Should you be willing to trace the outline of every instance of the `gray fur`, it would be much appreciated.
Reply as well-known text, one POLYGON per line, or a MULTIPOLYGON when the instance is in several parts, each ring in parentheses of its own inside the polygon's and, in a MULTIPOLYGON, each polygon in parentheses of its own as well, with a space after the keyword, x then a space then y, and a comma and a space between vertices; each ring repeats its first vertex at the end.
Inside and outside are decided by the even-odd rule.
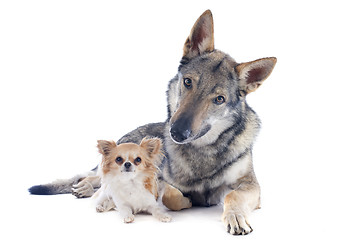
POLYGON ((32 186, 32 187, 28 189, 31 194, 40 195, 46 195, 63 194, 72 193, 72 186, 76 184, 86 177, 90 175, 96 174, 96 169, 94 169, 88 173, 80 174, 73 177, 69 179, 59 179, 50 183, 46 184, 32 186))
POLYGON ((117 141, 117 144, 125 143, 130 142, 137 144, 141 144, 140 143, 144 137, 150 137, 148 138, 157 137, 161 139, 165 138, 164 137, 163 134, 165 126, 165 123, 159 122, 161 123, 151 123, 144 126, 142 126, 129 133, 125 135, 117 141))
MULTIPOLYGON (((234 69, 229 66, 234 62, 229 56, 219 51, 214 52, 203 55, 187 63, 180 66, 179 71, 184 75, 195 70, 202 76, 200 79, 201 83, 198 89, 200 95, 196 95, 194 104, 197 104, 202 95, 207 96, 216 88, 226 89, 229 100, 225 108, 220 111, 212 111, 210 117, 218 119, 216 124, 222 124, 221 131, 217 131, 220 127, 216 126, 214 139, 207 140, 209 134, 214 135, 212 125, 206 134, 192 142, 185 144, 178 144, 174 142, 170 136, 170 120, 178 106, 171 104, 173 98, 182 93, 176 86, 180 86, 182 79, 176 77, 170 81, 168 92, 169 106, 169 115, 166 123, 150 124, 140 127, 121 138, 118 143, 133 141, 137 143, 145 136, 160 137, 164 140, 164 147, 165 157, 160 167, 162 171, 162 179, 171 185, 177 188, 187 196, 191 198, 193 205, 204 205, 206 206, 216 204, 222 199, 224 193, 234 188, 238 183, 234 182, 230 183, 226 183, 225 174, 231 167, 243 159, 250 158, 248 169, 256 182, 255 176, 253 170, 251 158, 253 142, 260 129, 260 121, 257 115, 247 104, 244 97, 241 97, 238 87, 238 78, 234 69), (224 116, 224 111, 230 112, 224 116)), ((205 119, 203 124, 207 125, 207 119, 205 119)))
MULTIPOLYGON (((246 95, 256 90, 271 73, 276 63, 276 58, 264 58, 249 62, 239 64, 228 55, 214 48, 214 41, 213 20, 211 12, 207 10, 197 20, 184 44, 183 55, 177 74, 169 83, 167 94, 168 108, 168 117, 165 122, 149 124, 140 127, 122 137, 116 144, 131 142, 139 144, 144 137, 157 137, 163 139, 164 157, 160 167, 160 179, 175 188, 167 188, 175 194, 163 194, 163 203, 170 209, 177 210, 196 205, 207 206, 217 204, 224 199, 224 210, 222 216, 222 220, 230 234, 247 234, 253 231, 247 220, 250 212, 260 207, 260 188, 253 169, 252 154, 253 145, 260 128, 260 121, 257 115, 248 105, 246 101, 246 95)), ((71 179, 33 187, 28 190, 33 194, 54 194, 71 192, 78 197, 85 197, 93 195, 95 188, 100 186, 100 176, 94 176, 96 168, 81 181, 81 177, 75 177, 71 179)))
MULTIPOLYGON (((251 62, 239 64, 227 54, 214 49, 213 22, 211 12, 208 10, 197 20, 184 46, 183 57, 176 76, 170 81, 167 93, 168 109, 168 119, 164 122, 148 124, 140 127, 122 137, 116 144, 131 142, 139 144, 144 137, 157 137, 163 140, 163 151, 165 156, 160 166, 161 172, 160 179, 180 190, 185 196, 190 198, 193 205, 209 206, 220 202, 226 193, 233 190, 237 192, 251 192, 248 210, 259 206, 259 199, 260 189, 253 169, 252 156, 253 143, 260 129, 260 121, 257 115, 248 105, 246 101, 246 95, 256 90, 270 74, 276 62, 276 58, 261 59, 251 62)), ((30 192, 37 195, 41 191, 47 194, 54 194, 70 192, 72 185, 81 180, 77 177, 69 180, 31 187, 30 192)), ((231 205, 226 204, 229 211, 224 212, 224 221, 229 227, 231 233, 239 235, 232 220, 242 216, 232 212, 231 205)), ((88 182, 75 185, 73 193, 78 197, 90 196, 94 187, 88 182)), ((241 221, 246 235, 252 229, 241 221)), ((95 169, 85 176, 95 175, 95 169)))

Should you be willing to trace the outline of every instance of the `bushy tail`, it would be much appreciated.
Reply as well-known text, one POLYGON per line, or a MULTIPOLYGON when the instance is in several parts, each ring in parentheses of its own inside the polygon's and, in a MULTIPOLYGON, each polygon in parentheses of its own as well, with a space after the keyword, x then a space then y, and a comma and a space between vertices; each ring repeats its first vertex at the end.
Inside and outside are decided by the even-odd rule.
POLYGON ((72 193, 72 186, 88 176, 88 174, 80 174, 82 175, 77 175, 69 179, 63 179, 57 180, 51 183, 40 185, 36 185, 29 188, 28 190, 31 194, 38 195, 48 195, 63 194, 72 193))
POLYGON ((78 183, 88 176, 96 175, 97 169, 97 167, 93 169, 92 170, 82 174, 77 175, 69 179, 63 179, 57 180, 51 183, 40 185, 36 185, 29 188, 28 190, 31 194, 38 195, 48 195, 63 194, 72 193, 72 186, 78 183))

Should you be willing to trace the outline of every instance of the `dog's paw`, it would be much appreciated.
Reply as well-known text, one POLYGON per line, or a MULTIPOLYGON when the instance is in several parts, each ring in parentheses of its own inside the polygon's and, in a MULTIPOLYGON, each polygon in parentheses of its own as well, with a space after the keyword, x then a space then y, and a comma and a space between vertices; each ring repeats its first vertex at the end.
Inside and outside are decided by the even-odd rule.
POLYGON ((113 199, 105 199, 104 201, 99 204, 97 204, 96 209, 96 211, 100 213, 102 212, 106 212, 116 207, 115 206, 115 205, 113 201, 111 200, 113 199))
POLYGON ((124 217, 124 223, 132 223, 134 220, 134 216, 133 215, 129 215, 129 216, 124 217))
POLYGON ((192 203, 190 199, 186 197, 184 197, 182 193, 177 189, 170 186, 169 185, 168 191, 165 192, 162 198, 162 201, 164 205, 165 206, 169 209, 173 211, 178 211, 183 209, 187 209, 192 207, 192 203))
POLYGON ((98 205, 97 207, 96 205, 96 211, 100 213, 107 211, 106 210, 102 205, 98 205))
POLYGON ((75 185, 73 185, 72 190, 72 194, 78 198, 80 198, 91 197, 94 193, 94 189, 92 185, 88 182, 83 180, 84 181, 82 181, 75 185))
POLYGON ((251 226, 249 224, 246 217, 242 214, 237 213, 233 211, 229 211, 229 212, 223 214, 222 219, 223 222, 229 233, 233 235, 245 235, 251 233, 253 230, 251 226))
POLYGON ((173 219, 172 218, 169 214, 165 213, 162 213, 156 216, 156 217, 159 221, 164 222, 169 222, 173 219))
POLYGON ((155 207, 154 207, 150 209, 149 210, 149 211, 152 215, 154 217, 160 221, 163 222, 170 222, 172 219, 172 217, 161 208, 157 206, 155 207))

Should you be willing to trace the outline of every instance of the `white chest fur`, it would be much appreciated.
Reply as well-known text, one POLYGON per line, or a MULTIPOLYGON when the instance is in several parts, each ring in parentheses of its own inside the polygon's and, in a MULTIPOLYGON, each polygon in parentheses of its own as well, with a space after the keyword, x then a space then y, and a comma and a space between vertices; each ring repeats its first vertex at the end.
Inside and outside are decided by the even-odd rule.
POLYGON ((112 199, 119 208, 119 205, 124 205, 132 209, 134 213, 139 213, 137 212, 145 211, 152 206, 156 204, 155 198, 153 194, 145 188, 143 178, 141 177, 131 178, 127 172, 126 176, 121 176, 117 179, 110 180, 104 184, 106 188, 105 193, 112 199))

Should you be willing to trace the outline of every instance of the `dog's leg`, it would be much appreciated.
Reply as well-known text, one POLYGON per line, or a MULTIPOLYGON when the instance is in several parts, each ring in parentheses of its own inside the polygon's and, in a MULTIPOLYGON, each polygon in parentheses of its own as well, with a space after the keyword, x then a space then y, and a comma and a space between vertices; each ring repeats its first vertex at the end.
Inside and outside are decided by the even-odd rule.
POLYGON ((78 198, 90 197, 94 194, 95 190, 95 189, 100 187, 100 180, 101 180, 99 176, 88 176, 78 183, 79 184, 73 185, 72 192, 72 194, 78 198))
POLYGON ((31 194, 38 195, 50 195, 61 194, 72 193, 72 186, 78 183, 87 177, 90 176, 96 175, 96 168, 86 173, 79 174, 71 178, 67 179, 60 179, 47 184, 35 185, 28 189, 28 190, 31 194))
POLYGON ((169 209, 175 211, 192 207, 192 204, 189 198, 183 196, 183 194, 177 189, 165 183, 165 187, 164 192, 162 199, 163 204, 169 209))
POLYGON ((111 200, 113 199, 105 198, 103 201, 98 204, 97 203, 96 210, 98 212, 105 212, 109 211, 114 208, 116 207, 113 201, 111 200))
POLYGON ((260 189, 258 184, 248 183, 244 182, 236 189, 227 194, 224 200, 224 211, 222 216, 222 220, 229 233, 235 235, 245 235, 253 231, 249 223, 248 218, 249 214, 254 210, 259 208, 260 202, 260 189))
POLYGON ((160 221, 163 222, 170 222, 172 219, 172 217, 168 214, 156 204, 156 205, 149 208, 149 212, 156 218, 160 221))
POLYGON ((134 216, 132 212, 132 209, 129 207, 122 204, 121 203, 118 207, 118 211, 119 211, 121 215, 124 220, 125 223, 132 223, 134 220, 134 216))
POLYGON ((102 187, 97 191, 96 191, 92 197, 92 199, 97 199, 96 204, 96 211, 100 213, 102 212, 106 212, 116 207, 116 206, 113 200, 107 196, 104 192, 104 187, 102 187))

